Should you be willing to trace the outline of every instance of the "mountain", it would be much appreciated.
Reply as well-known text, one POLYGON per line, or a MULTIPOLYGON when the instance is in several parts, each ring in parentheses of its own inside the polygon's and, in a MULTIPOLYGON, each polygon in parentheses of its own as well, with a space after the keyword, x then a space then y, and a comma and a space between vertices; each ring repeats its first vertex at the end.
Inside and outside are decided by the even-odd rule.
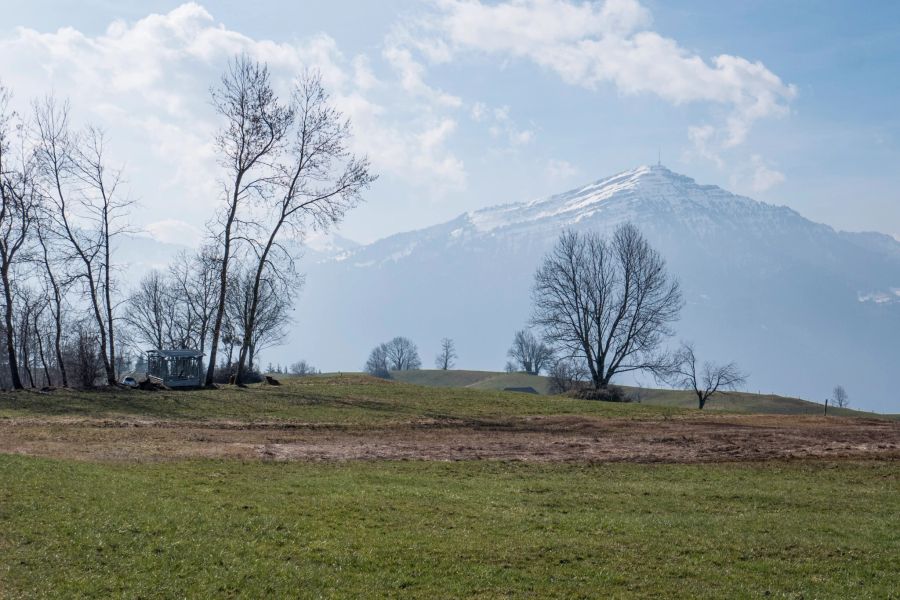
POLYGON ((502 205, 463 214, 452 221, 416 231, 397 234, 365 246, 342 245, 330 253, 312 253, 304 265, 307 281, 296 310, 297 325, 288 347, 277 354, 307 359, 323 369, 359 369, 372 346, 395 335, 405 335, 418 342, 426 367, 432 360, 442 336, 455 339, 462 368, 496 369, 504 364, 513 333, 529 321, 532 273, 564 228, 607 232, 624 221, 634 222, 665 257, 670 269, 682 282, 686 302, 677 337, 694 341, 705 360, 736 361, 751 374, 748 389, 789 394, 822 402, 837 383, 845 386, 858 407, 896 411, 900 402, 894 375, 900 363, 900 242, 878 233, 847 233, 810 221, 787 207, 769 205, 704 184, 660 166, 643 166, 543 200, 502 205))

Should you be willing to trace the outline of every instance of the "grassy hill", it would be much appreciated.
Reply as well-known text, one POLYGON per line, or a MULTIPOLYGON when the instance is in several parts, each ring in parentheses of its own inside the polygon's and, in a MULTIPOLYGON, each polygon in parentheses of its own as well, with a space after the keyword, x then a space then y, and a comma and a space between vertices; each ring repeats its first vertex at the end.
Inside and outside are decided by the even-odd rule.
POLYGON ((554 396, 539 396, 488 389, 444 386, 440 388, 386 380, 358 374, 344 374, 282 379, 284 385, 274 386, 263 384, 239 388, 227 385, 217 390, 173 391, 147 392, 129 389, 84 391, 61 389, 46 393, 30 391, 0 392, 0 418, 34 416, 109 418, 141 418, 206 421, 225 420, 249 422, 290 421, 318 425, 374 426, 418 422, 426 420, 476 420, 547 415, 570 415, 627 418, 655 417, 687 412, 678 407, 605 403, 554 396))
MULTIPOLYGON (((500 390, 513 387, 531 387, 541 394, 549 394, 549 381, 547 377, 516 373, 456 370, 418 370, 394 372, 392 376, 395 380, 423 386, 442 387, 459 387, 483 390, 500 390)), ((723 412, 813 415, 822 414, 824 405, 797 398, 768 394, 759 394, 747 392, 729 392, 713 396, 704 410, 712 412, 723 412)), ((624 387, 634 401, 645 405, 696 409, 697 405, 696 397, 692 393, 678 390, 647 388, 624 387)), ((874 413, 829 407, 828 413, 837 416, 873 416, 874 413)))

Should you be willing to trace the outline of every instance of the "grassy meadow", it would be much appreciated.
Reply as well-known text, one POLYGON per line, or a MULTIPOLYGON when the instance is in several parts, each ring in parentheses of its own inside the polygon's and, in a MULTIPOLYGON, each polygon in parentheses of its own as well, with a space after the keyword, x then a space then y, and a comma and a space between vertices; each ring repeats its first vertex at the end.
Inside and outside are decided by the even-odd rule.
MULTIPOLYGON (((154 456, 148 459, 41 458, 12 451, 0 456, 0 598, 459 598, 723 598, 887 598, 900 596, 900 469, 893 459, 787 460, 669 464, 507 461, 503 460, 262 460, 154 456)), ((536 416, 581 416, 647 427, 650 423, 717 422, 723 418, 680 406, 647 403, 613 404, 464 387, 424 386, 352 375, 284 379, 284 385, 184 392, 94 391, 0 393, 0 432, 46 424, 50 437, 77 429, 94 438, 108 427, 116 436, 147 435, 219 421, 237 429, 254 423, 295 424, 299 438, 331 428, 355 431, 358 439, 382 435, 385 427, 434 421, 451 423, 460 433, 479 424, 536 416), (151 424, 129 429, 130 420, 151 424)))
POLYGON ((298 597, 445 597, 890 598, 900 594, 900 474, 892 463, 781 463, 726 465, 535 465, 495 462, 357 462, 330 464, 203 461, 117 465, 67 462, 16 456, 0 456, 0 595, 7 597, 111 598, 298 597))

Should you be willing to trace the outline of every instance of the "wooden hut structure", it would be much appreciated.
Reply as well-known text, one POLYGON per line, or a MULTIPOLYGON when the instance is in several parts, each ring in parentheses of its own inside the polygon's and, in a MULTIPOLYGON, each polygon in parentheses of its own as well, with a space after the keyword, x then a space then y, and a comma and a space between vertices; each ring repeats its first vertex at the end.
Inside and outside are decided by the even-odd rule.
POLYGON ((198 351, 188 349, 172 350, 154 349, 147 352, 147 373, 149 379, 173 388, 200 387, 202 383, 201 365, 204 354, 198 351))

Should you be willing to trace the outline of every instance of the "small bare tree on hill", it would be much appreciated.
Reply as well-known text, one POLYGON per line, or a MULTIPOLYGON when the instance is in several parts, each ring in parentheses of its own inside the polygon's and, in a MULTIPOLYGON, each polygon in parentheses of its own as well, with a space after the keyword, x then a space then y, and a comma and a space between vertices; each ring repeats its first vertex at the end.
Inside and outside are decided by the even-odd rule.
POLYGON ((387 361, 389 369, 394 371, 413 370, 421 368, 421 361, 416 344, 406 337, 399 336, 394 338, 386 344, 387 356, 387 361))
POLYGON ((849 399, 848 395, 846 391, 842 385, 838 385, 834 387, 832 394, 833 400, 835 406, 841 408, 847 408, 849 405, 849 399))
POLYGON ((453 340, 449 338, 443 338, 441 341, 441 348, 436 358, 435 363, 437 369, 446 370, 453 368, 455 365, 455 359, 458 357, 455 350, 455 345, 453 340))
POLYGON ((746 377, 734 362, 723 365, 718 365, 707 361, 698 366, 694 346, 690 343, 683 343, 673 358, 668 374, 663 374, 661 378, 669 380, 673 385, 682 389, 693 391, 698 400, 698 408, 702 410, 709 399, 716 393, 736 389, 746 381, 746 377))
POLYGON ((512 345, 507 353, 513 364, 526 373, 534 375, 539 375, 551 361, 553 357, 553 351, 529 330, 521 330, 516 332, 512 345))

